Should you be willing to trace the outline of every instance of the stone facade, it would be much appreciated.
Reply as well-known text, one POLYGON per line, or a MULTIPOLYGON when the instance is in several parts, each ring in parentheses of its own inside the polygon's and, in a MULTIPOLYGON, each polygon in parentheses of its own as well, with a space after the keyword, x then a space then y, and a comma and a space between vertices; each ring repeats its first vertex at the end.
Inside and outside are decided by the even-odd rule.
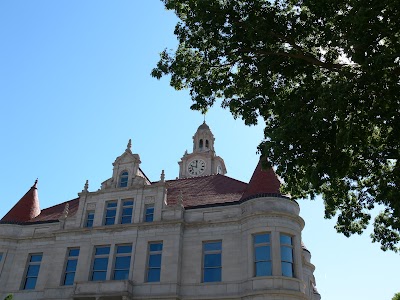
POLYGON ((215 173, 197 177, 165 180, 163 173, 159 181, 151 182, 140 168, 140 156, 132 153, 129 144, 125 152, 114 161, 112 177, 103 182, 99 191, 89 192, 87 183, 77 198, 40 211, 40 214, 28 220, 22 216, 18 219, 19 208, 29 202, 38 205, 37 187, 36 183, 7 215, 0 221, 0 300, 11 292, 16 300, 55 299, 89 300, 94 299, 224 299, 319 300, 320 296, 315 288, 314 267, 310 262, 311 254, 302 244, 301 233, 305 222, 299 215, 299 204, 271 188, 271 181, 277 180, 272 170, 264 171, 258 165, 249 184, 215 173))

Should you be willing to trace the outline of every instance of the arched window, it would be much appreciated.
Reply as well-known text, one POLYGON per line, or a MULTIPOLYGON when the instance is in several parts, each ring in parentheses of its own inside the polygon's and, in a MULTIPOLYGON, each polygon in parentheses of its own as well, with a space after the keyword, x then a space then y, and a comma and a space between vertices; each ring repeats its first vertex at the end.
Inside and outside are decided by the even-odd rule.
POLYGON ((206 148, 209 148, 209 142, 210 141, 206 140, 206 148))
POLYGON ((203 141, 204 140, 200 139, 199 144, 199 148, 202 149, 203 147, 203 141))
POLYGON ((123 171, 125 172, 121 173, 119 181, 119 187, 127 187, 128 185, 128 173, 127 171, 123 171))

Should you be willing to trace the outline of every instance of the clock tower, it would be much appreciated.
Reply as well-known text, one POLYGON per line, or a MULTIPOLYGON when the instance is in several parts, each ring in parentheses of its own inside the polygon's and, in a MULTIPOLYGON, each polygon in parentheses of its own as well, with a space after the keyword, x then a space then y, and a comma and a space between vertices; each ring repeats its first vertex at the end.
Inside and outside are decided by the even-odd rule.
POLYGON ((179 178, 184 178, 220 174, 224 175, 227 171, 224 162, 222 158, 216 155, 214 148, 214 143, 215 139, 209 127, 204 121, 198 128, 193 138, 193 152, 189 153, 186 151, 178 164, 180 169, 179 174, 179 178))

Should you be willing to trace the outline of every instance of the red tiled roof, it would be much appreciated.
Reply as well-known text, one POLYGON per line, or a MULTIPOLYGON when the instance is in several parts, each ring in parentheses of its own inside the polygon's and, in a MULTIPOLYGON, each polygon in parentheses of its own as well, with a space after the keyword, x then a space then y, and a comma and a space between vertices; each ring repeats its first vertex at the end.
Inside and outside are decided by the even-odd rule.
MULTIPOLYGON (((259 162, 253 174, 249 184, 243 182, 220 174, 214 175, 182 179, 170 180, 166 181, 167 193, 167 202, 169 206, 177 203, 181 197, 185 208, 188 208, 206 205, 220 204, 238 202, 249 198, 267 194, 280 195, 280 183, 272 168, 262 171, 261 162, 259 162)), ((40 222, 48 222, 57 221, 63 214, 66 204, 69 203, 69 211, 68 216, 75 215, 79 205, 79 198, 73 199, 40 211, 36 183, 2 219, 0 223, 17 223, 26 224, 40 222)))
POLYGON ((29 221, 30 222, 34 223, 35 222, 39 222, 54 221, 59 219, 62 215, 64 211, 65 207, 67 203, 69 204, 68 217, 72 216, 76 214, 79 204, 79 198, 75 198, 75 199, 70 200, 51 207, 42 210, 40 214, 35 218, 29 221))
POLYGON ((25 222, 37 217, 40 213, 39 199, 37 191, 37 179, 33 186, 29 190, 14 206, 1 220, 5 222, 25 222))
POLYGON ((167 199, 168 205, 175 204, 177 203, 182 192, 182 198, 184 207, 191 207, 195 206, 213 204, 233 202, 240 200, 243 193, 246 188, 247 184, 223 175, 218 174, 208 176, 171 180, 167 181, 167 199))
POLYGON ((247 188, 243 195, 242 194, 242 199, 245 199, 249 197, 258 195, 267 194, 280 194, 280 182, 272 168, 269 168, 265 170, 262 167, 261 158, 251 178, 247 188))

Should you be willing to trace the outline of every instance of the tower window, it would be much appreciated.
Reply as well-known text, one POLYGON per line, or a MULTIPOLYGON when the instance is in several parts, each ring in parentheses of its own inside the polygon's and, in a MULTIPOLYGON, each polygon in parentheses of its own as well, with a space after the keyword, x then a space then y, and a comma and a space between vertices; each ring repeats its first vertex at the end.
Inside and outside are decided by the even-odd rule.
POLYGON ((209 142, 210 141, 206 140, 206 148, 209 148, 209 142))
POLYGON ((199 144, 199 148, 202 149, 203 147, 203 139, 200 139, 199 144))
POLYGON ((128 185, 128 172, 124 171, 126 172, 123 172, 120 176, 119 187, 127 187, 128 185))

